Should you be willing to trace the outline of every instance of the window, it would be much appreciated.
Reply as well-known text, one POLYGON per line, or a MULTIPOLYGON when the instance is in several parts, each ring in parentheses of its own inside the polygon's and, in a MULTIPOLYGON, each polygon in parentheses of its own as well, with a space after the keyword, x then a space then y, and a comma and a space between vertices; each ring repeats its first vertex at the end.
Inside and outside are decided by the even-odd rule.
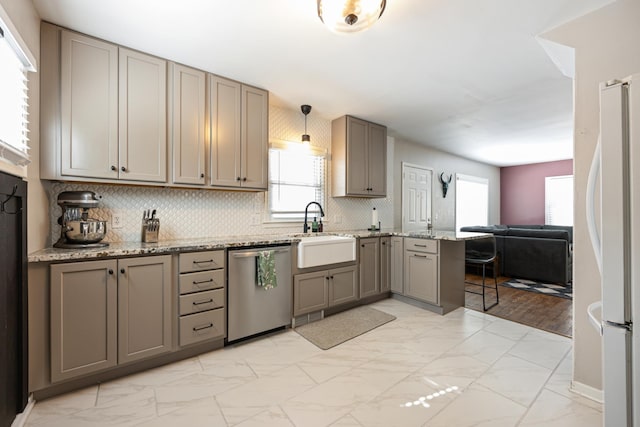
POLYGON ((29 60, 17 42, 8 29, 7 20, 4 11, 0 9, 0 49, 0 93, 3 97, 0 101, 0 157, 14 164, 25 165, 29 163, 27 139, 27 115, 28 101, 26 72, 33 69, 29 60))
MULTIPOLYGON (((274 221, 290 221, 304 219, 304 209, 309 202, 314 201, 320 203, 325 209, 325 183, 326 155, 323 150, 297 143, 272 143, 269 150, 269 181, 268 202, 270 219, 274 221)), ((319 209, 313 204, 309 211, 313 215, 319 216, 319 209)))
POLYGON ((456 174, 456 184, 455 193, 456 197, 455 212, 455 227, 456 231, 465 226, 488 225, 488 179, 458 174, 456 174))
POLYGON ((556 225, 573 226, 573 175, 567 175, 565 176, 554 176, 545 178, 545 224, 550 225, 556 225))

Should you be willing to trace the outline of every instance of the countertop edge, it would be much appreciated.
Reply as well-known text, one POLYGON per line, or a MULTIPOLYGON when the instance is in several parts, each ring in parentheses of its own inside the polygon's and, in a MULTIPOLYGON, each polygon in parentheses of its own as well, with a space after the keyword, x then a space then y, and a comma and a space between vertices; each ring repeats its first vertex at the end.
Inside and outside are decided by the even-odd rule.
MULTIPOLYGON (((161 255, 188 252, 214 250, 296 243, 303 237, 312 237, 313 233, 299 234, 266 235, 230 236, 215 238, 184 239, 154 243, 128 242, 110 243, 109 247, 90 249, 69 249, 47 248, 36 251, 28 255, 28 263, 44 263, 80 260, 92 260, 141 255, 161 255)), ((442 231, 420 232, 406 232, 384 229, 380 231, 353 230, 318 233, 314 235, 334 235, 360 238, 394 236, 437 240, 460 241, 485 238, 492 235, 487 233, 442 231)))

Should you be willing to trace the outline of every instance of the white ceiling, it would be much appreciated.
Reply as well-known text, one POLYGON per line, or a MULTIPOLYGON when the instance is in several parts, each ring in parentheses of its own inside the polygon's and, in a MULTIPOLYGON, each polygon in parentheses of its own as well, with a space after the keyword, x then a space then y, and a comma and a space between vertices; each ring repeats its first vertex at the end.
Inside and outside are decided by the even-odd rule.
POLYGON ((267 89, 274 104, 298 109, 301 104, 313 105, 312 114, 329 119, 350 114, 388 126, 390 136, 419 143, 458 155, 498 166, 504 166, 573 158, 572 80, 562 73, 570 74, 572 53, 539 40, 535 36, 614 0, 388 0, 384 16, 370 29, 358 34, 339 35, 329 32, 317 17, 315 0, 32 0, 43 19, 85 33, 267 89))

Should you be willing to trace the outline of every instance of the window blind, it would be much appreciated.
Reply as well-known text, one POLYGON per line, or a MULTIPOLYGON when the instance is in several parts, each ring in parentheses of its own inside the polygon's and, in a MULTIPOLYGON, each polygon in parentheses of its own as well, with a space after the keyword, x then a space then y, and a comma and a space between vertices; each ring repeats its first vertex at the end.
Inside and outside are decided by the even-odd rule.
POLYGON ((17 52, 9 41, 5 32, 0 28, 0 92, 2 96, 0 100, 0 157, 19 165, 25 165, 29 163, 28 150, 28 112, 27 71, 17 52))
POLYGON ((573 175, 568 175, 564 176, 545 177, 545 224, 550 225, 560 225, 569 226, 573 225, 573 175))
MULTIPOLYGON (((272 220, 292 220, 304 218, 304 209, 309 202, 315 201, 324 206, 325 192, 325 180, 326 158, 324 152, 294 145, 272 145, 269 151, 269 212, 272 220)), ((313 215, 319 216, 319 210, 313 204, 309 211, 313 215)))

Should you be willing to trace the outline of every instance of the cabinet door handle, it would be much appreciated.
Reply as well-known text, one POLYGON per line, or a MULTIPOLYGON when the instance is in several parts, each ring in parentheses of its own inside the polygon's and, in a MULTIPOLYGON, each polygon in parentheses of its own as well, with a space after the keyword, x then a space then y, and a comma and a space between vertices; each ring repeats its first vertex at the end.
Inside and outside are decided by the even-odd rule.
POLYGON ((413 256, 415 257, 426 258, 428 257, 425 255, 421 255, 415 254, 413 256))
POLYGON ((333 280, 334 278, 333 274, 331 277, 330 275, 330 279, 333 280))
POLYGON ((194 259, 193 264, 196 264, 211 263, 215 260, 211 259, 210 260, 200 261, 195 260, 194 259))
POLYGON ((206 329, 211 328, 213 327, 213 323, 209 323, 209 324, 205 326, 195 327, 192 328, 194 332, 200 331, 206 329))
POLYGON ((126 167, 122 166, 121 169, 122 172, 126 172, 127 171, 126 167))
POLYGON ((236 179, 237 181, 241 181, 241 177, 238 176, 236 179))
POLYGON ((215 300, 211 299, 207 299, 209 300, 199 301, 194 301, 192 304, 195 306, 206 304, 212 303, 215 300))
POLYGON ((125 269, 123 268, 121 268, 120 272, 121 274, 125 274, 125 269))
POLYGON ((117 169, 117 167, 113 165, 112 165, 110 169, 112 170, 110 171, 116 171, 117 169))
POLYGON ((114 273, 113 269, 109 269, 108 272, 108 274, 113 275, 114 273))
POLYGON ((205 177, 204 173, 201 173, 200 176, 200 178, 204 178, 205 177))
POLYGON ((426 243, 425 245, 414 244, 415 247, 420 247, 425 248, 427 247, 426 243))
POLYGON ((205 283, 209 283, 213 282, 213 279, 208 279, 210 280, 197 281, 193 281, 192 284, 197 285, 203 284, 205 283))
POLYGON ((241 180, 245 182, 247 181, 247 177, 245 177, 241 180))

